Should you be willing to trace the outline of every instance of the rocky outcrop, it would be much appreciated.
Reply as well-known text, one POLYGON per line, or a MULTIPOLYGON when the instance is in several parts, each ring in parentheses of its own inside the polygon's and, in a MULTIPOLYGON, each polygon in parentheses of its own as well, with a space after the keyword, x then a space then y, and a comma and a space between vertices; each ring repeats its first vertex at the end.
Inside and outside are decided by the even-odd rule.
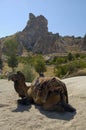
POLYGON ((29 21, 28 21, 26 26, 22 32, 18 35, 18 39, 20 43, 21 41, 25 47, 29 50, 32 50, 33 48, 33 47, 39 38, 44 36, 45 35, 46 36, 48 32, 47 23, 48 23, 46 19, 45 20, 44 16, 40 15, 41 16, 35 17, 31 12, 29 15, 29 21))
MULTIPOLYGON (((58 34, 60 33, 53 34, 52 32, 48 32, 48 22, 46 18, 42 15, 38 16, 33 15, 35 14, 30 13, 29 15, 29 19, 25 28, 20 32, 16 33, 16 35, 12 36, 10 36, 11 41, 15 41, 12 43, 18 43, 18 48, 17 53, 18 55, 22 55, 23 51, 23 47, 24 48, 28 51, 30 51, 34 53, 48 54, 51 53, 62 53, 75 52, 79 52, 86 51, 86 38, 77 37, 71 36, 65 36, 63 37, 58 34)), ((7 38, 3 38, 3 40, 0 40, 5 44, 8 39, 9 41, 9 37, 5 37, 7 38)), ((5 51, 5 47, 3 47, 4 49, 5 51)))
POLYGON ((85 51, 86 53, 86 34, 82 40, 81 46, 81 50, 85 51))
POLYGON ((48 35, 44 37, 38 39, 34 46, 32 51, 35 53, 39 52, 38 53, 46 54, 47 52, 47 54, 52 53, 59 53, 66 52, 65 48, 63 47, 65 46, 61 46, 64 44, 59 44, 59 39, 57 40, 53 38, 55 37, 48 35), (57 43, 57 41, 58 41, 58 42, 57 43))
POLYGON ((63 48, 62 45, 57 45, 59 44, 55 41, 59 40, 58 34, 55 34, 55 35, 51 33, 48 32, 48 26, 47 28, 48 23, 47 19, 43 16, 42 15, 35 17, 37 16, 34 16, 31 12, 29 15, 29 21, 28 21, 26 26, 23 31, 19 33, 17 39, 18 37, 18 41, 24 45, 28 50, 33 52, 34 53, 40 53, 44 54, 49 53, 64 52, 65 52, 64 46, 63 48))

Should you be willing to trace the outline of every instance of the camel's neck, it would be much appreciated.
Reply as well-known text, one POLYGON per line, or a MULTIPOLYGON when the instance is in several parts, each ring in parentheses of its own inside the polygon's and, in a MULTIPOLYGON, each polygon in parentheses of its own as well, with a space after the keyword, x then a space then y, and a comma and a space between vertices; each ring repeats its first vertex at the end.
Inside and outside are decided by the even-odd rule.
POLYGON ((26 82, 22 82, 16 81, 14 83, 15 90, 17 86, 18 87, 22 88, 22 85, 27 91, 28 89, 28 88, 26 84, 24 83, 26 82))
POLYGON ((17 81, 16 81, 13 83, 15 84, 13 85, 18 87, 19 86, 19 82, 17 81))

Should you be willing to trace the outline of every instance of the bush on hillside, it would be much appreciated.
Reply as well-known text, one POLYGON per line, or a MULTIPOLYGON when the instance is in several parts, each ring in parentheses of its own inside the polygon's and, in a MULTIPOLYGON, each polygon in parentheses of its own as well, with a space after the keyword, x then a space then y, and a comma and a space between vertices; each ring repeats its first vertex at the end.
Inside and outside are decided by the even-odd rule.
POLYGON ((25 64, 22 70, 22 72, 23 72, 25 76, 26 82, 32 82, 34 80, 35 76, 34 72, 33 74, 33 69, 30 65, 26 64, 26 66, 25 64))
POLYGON ((38 59, 36 62, 34 68, 35 66, 35 70, 38 74, 46 72, 46 65, 44 60, 42 59, 38 59))
POLYGON ((16 56, 14 55, 13 55, 9 57, 8 60, 8 66, 12 68, 12 71, 15 71, 15 69, 18 65, 18 61, 16 56))

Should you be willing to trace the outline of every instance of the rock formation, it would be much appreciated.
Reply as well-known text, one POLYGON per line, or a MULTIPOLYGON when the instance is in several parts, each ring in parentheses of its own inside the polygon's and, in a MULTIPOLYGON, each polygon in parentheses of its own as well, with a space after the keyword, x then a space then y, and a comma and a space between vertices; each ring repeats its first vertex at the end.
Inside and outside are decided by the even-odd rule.
MULTIPOLYGON (((35 14, 30 13, 29 15, 29 19, 26 26, 22 31, 17 33, 12 36, 7 37, 6 38, 2 38, 1 43, 2 41, 4 45, 8 39, 9 41, 9 37, 10 37, 10 40, 15 42, 18 43, 18 48, 17 53, 18 55, 22 55, 23 51, 23 48, 26 48, 27 51, 31 51, 33 53, 50 54, 48 53, 60 53, 77 52, 81 52, 86 51, 86 38, 77 37, 71 36, 65 36, 63 37, 58 34, 60 33, 53 34, 52 32, 48 32, 48 23, 47 19, 43 16, 42 15, 38 16, 33 15, 35 14)), ((3 45, 3 50, 6 50, 6 47, 5 49, 3 45)))
POLYGON ((48 23, 47 19, 43 16, 42 15, 35 17, 37 16, 34 16, 31 12, 29 15, 29 21, 28 21, 26 26, 23 31, 19 33, 18 37, 17 37, 19 42, 23 43, 23 44, 28 50, 33 52, 34 53, 40 53, 44 54, 49 53, 54 53, 65 52, 64 46, 63 48, 61 44, 57 45, 59 44, 55 41, 59 40, 58 34, 55 34, 55 35, 51 33, 48 32, 48 26, 47 28, 48 23))

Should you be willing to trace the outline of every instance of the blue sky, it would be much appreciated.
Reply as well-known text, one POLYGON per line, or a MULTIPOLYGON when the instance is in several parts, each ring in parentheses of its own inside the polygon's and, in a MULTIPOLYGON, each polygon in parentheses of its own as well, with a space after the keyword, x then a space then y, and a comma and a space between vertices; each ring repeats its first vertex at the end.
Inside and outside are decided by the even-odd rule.
POLYGON ((44 15, 47 18, 48 22, 48 29, 49 31, 54 33, 58 33, 63 36, 69 35, 71 36, 73 35, 77 37, 77 36, 81 36, 83 37, 86 33, 86 0, 0 0, 0 38, 3 37, 11 35, 19 31, 22 31, 26 25, 28 20, 29 20, 29 13, 33 13, 36 16, 40 15, 44 15))

